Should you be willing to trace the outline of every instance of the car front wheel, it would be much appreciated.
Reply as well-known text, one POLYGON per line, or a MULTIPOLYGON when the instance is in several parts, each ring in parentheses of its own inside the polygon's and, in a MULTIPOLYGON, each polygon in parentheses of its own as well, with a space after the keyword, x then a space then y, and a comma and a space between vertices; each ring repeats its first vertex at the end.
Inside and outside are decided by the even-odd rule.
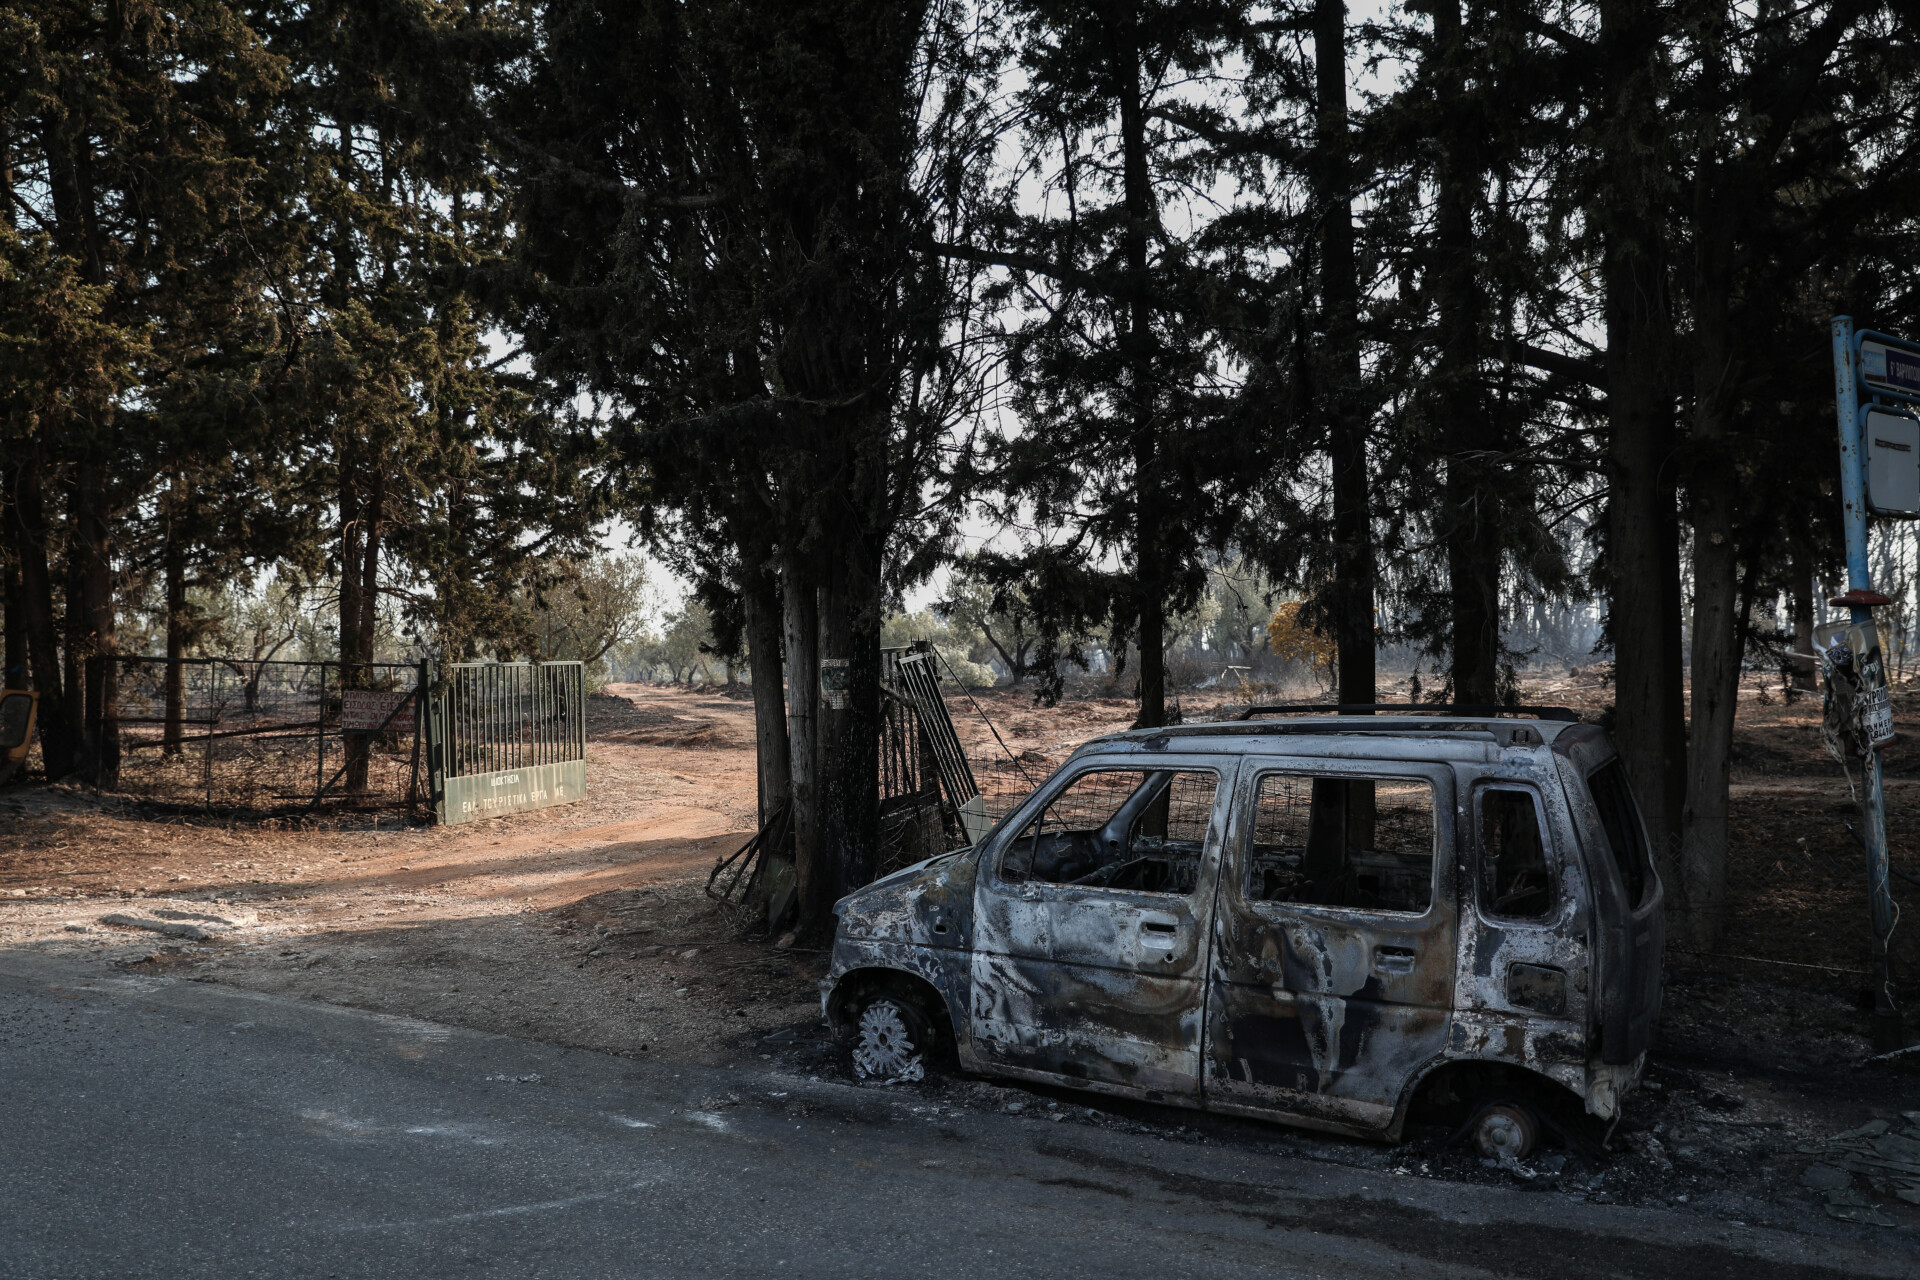
POLYGON ((928 1020, 914 1003, 893 994, 879 993, 864 1001, 853 1020, 852 1062, 857 1078, 885 1082, 911 1082, 923 1079, 933 1044, 928 1020))

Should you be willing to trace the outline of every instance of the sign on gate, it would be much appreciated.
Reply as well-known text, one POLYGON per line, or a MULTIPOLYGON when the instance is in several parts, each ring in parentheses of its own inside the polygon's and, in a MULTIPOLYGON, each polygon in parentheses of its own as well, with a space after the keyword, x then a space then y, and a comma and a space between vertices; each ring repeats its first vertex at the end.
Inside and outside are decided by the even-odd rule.
POLYGON ((410 692, 348 689, 342 692, 342 706, 340 728, 344 732, 378 732, 385 726, 402 722, 406 717, 406 705, 411 696, 410 692))

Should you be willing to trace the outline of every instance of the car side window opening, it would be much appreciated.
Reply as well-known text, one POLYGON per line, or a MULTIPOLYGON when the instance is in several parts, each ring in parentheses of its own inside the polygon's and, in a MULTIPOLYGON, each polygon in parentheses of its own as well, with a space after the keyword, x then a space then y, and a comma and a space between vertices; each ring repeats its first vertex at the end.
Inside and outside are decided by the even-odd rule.
POLYGON ((1432 900, 1435 835, 1432 784, 1423 779, 1266 774, 1259 780, 1245 890, 1251 900, 1388 911, 1425 912, 1432 900))
POLYGON ((1621 762, 1615 758, 1595 771, 1588 779, 1588 786, 1603 825, 1612 856, 1620 874, 1630 905, 1636 907, 1642 902, 1646 889, 1646 852, 1632 794, 1621 762))
POLYGON ((1007 847, 1001 861, 1001 879, 1013 883, 1035 882, 1184 895, 1195 889, 1218 780, 1213 772, 1196 770, 1096 770, 1075 777, 1007 847))
POLYGON ((1538 920, 1551 915, 1554 905, 1548 860, 1533 793, 1524 789, 1488 787, 1478 793, 1479 871, 1479 898, 1482 911, 1489 916, 1518 920, 1538 920))

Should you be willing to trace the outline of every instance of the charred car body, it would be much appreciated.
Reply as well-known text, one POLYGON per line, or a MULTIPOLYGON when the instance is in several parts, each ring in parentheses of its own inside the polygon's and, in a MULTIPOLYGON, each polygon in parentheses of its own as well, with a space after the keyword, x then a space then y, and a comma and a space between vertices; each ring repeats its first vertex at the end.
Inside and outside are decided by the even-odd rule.
POLYGON ((950 1048, 964 1069, 1397 1140, 1415 1103, 1457 1107, 1488 1154, 1523 1156, 1558 1099, 1606 1121, 1638 1078, 1659 1005, 1662 895, 1622 766, 1602 729, 1545 713, 1537 720, 1446 714, 1317 717, 1138 731, 1089 742, 974 846, 905 869, 842 899, 823 1003, 830 1022, 853 1039, 856 1070, 867 1076, 916 1078, 925 1055, 950 1048))

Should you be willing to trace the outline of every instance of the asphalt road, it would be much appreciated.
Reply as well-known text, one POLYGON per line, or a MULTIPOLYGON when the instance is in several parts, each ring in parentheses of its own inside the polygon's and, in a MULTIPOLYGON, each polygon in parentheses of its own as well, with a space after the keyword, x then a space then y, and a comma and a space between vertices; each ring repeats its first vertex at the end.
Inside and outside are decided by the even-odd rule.
POLYGON ((189 981, 136 976, 17 952, 0 956, 0 1277, 494 1277, 740 1276, 1459 1277, 1503 1274, 1545 1280, 1614 1276, 1792 1280, 1917 1274, 1920 1257, 1904 1236, 1860 1243, 1741 1228, 1691 1215, 1575 1203, 1555 1195, 1400 1178, 1229 1144, 1185 1142, 987 1111, 931 1109, 924 1096, 753 1071, 676 1068, 189 981))

